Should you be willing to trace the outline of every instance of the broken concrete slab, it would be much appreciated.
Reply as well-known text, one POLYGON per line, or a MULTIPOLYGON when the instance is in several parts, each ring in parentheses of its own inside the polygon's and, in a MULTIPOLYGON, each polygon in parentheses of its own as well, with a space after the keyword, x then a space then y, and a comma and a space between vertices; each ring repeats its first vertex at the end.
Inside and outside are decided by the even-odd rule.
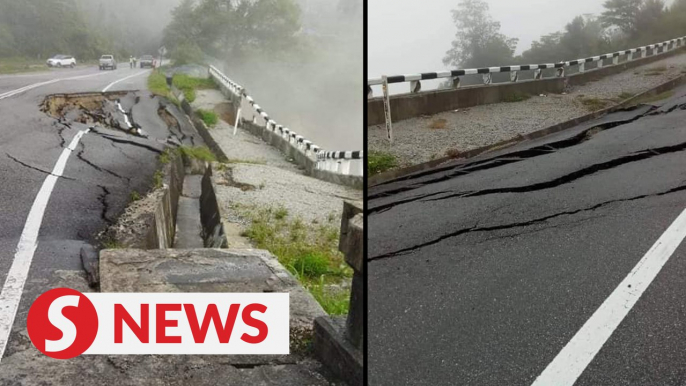
POLYGON ((363 385, 363 358, 362 351, 355 348, 345 338, 345 327, 346 321, 345 317, 320 317, 315 320, 314 337, 315 354, 324 364, 330 368, 332 372, 342 379, 346 379, 349 385, 363 385))
POLYGON ((290 294, 291 331, 311 331, 315 317, 327 315, 319 304, 277 260, 274 256, 265 250, 247 249, 241 250, 229 249, 145 250, 134 249, 100 251, 101 292, 286 292, 290 294))
POLYGON ((86 244, 81 247, 80 254, 82 265, 87 277, 88 281, 90 287, 95 288, 99 283, 99 260, 98 253, 94 246, 86 244))

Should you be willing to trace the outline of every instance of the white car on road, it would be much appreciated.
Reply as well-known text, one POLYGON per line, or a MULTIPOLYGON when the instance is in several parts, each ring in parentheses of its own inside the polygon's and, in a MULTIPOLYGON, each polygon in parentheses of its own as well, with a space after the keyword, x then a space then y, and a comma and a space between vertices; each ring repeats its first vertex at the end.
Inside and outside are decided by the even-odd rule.
POLYGON ((47 60, 47 65, 50 67, 69 67, 73 68, 76 64, 75 58, 73 56, 63 55, 57 55, 47 60))

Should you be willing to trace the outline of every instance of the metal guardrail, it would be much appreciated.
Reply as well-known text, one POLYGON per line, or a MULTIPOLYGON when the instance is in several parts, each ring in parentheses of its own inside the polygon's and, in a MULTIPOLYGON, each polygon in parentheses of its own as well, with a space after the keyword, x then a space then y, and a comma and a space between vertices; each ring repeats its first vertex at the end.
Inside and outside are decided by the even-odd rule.
POLYGON ((404 75, 384 76, 379 79, 372 79, 367 81, 367 95, 368 99, 373 97, 372 85, 382 85, 387 134, 389 141, 393 143, 391 112, 388 84, 410 82, 410 93, 419 93, 421 89, 421 80, 452 78, 452 89, 460 88, 460 76, 482 74, 484 85, 492 84, 492 73, 510 73, 510 83, 519 81, 518 71, 534 71, 533 81, 543 79, 543 69, 557 69, 556 77, 565 78, 565 69, 577 65, 580 73, 586 72, 585 64, 597 62, 597 69, 604 67, 605 59, 612 59, 612 65, 618 65, 621 56, 625 56, 627 61, 638 59, 635 55, 640 53, 640 58, 648 57, 648 51, 652 49, 651 56, 662 54, 684 46, 686 40, 686 36, 663 42, 626 50, 587 58, 555 63, 505 66, 470 69, 461 69, 446 71, 404 75))
POLYGON ((535 71, 534 80, 543 78, 542 70, 549 69, 558 69, 556 77, 565 77, 565 68, 579 65, 579 72, 585 72, 585 64, 589 63, 598 62, 598 68, 603 68, 605 59, 613 59, 612 65, 618 65, 620 56, 626 56, 628 61, 636 59, 635 54, 641 54, 640 58, 645 58, 649 50, 653 50, 652 55, 668 52, 683 46, 686 41, 686 37, 681 37, 672 40, 627 50, 581 59, 556 63, 505 66, 470 69, 461 69, 446 71, 403 75, 385 76, 381 78, 368 80, 367 87, 368 98, 374 97, 370 86, 397 83, 410 82, 410 92, 415 93, 421 91, 421 80, 426 80, 446 78, 453 78, 453 87, 457 89, 460 85, 459 76, 483 74, 483 84, 491 84, 491 73, 510 72, 510 82, 518 82, 518 71, 535 71), (656 52, 659 48, 663 48, 662 52, 656 52))
MULTIPOLYGON (((324 170, 345 175, 351 174, 351 162, 362 162, 364 155, 364 151, 326 151, 309 140, 286 127, 273 121, 269 116, 255 101, 252 97, 248 95, 244 87, 233 81, 225 75, 214 66, 209 66, 209 74, 219 81, 232 93, 242 101, 246 100, 263 120, 267 129, 278 134, 290 143, 289 144, 313 159, 316 163, 317 169, 324 170)), ((239 107, 236 119, 234 136, 240 122, 241 109, 239 107)), ((253 123, 257 123, 257 118, 253 117, 253 123)))

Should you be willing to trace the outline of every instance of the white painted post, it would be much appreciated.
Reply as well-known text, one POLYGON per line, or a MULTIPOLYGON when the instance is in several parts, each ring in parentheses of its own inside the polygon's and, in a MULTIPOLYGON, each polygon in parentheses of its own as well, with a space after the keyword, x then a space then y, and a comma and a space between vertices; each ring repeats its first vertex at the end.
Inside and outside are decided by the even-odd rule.
POLYGON ((612 62, 613 60, 613 65, 615 65, 619 64, 619 56, 614 56, 612 62))
POLYGON ((234 127, 233 135, 236 136, 238 127, 239 125, 241 113, 242 109, 241 109, 243 98, 242 94, 240 99, 239 106, 239 107, 237 111, 236 120, 234 127))
POLYGON ((415 80, 410 82, 410 89, 411 93, 419 93, 421 90, 421 83, 419 80, 415 80))
POLYGON ((579 71, 579 73, 581 73, 585 72, 585 62, 583 62, 579 63, 578 67, 579 71))
POLYGON ((511 71, 510 74, 510 81, 513 82, 517 82, 518 80, 518 71, 511 71))
POLYGON ((382 76, 383 81, 382 85, 384 97, 384 105, 387 134, 389 141, 391 144, 393 143, 392 130, 391 114, 390 105, 390 101, 387 76, 382 76))
POLYGON ((342 169, 341 172, 341 173, 345 175, 349 175, 350 173, 351 161, 349 160, 343 160, 341 164, 342 169))
POLYGON ((460 84, 461 80, 459 76, 452 78, 452 87, 456 89, 460 87, 460 84))
POLYGON ((598 62, 597 68, 599 69, 603 67, 604 65, 604 59, 599 59, 598 62))
POLYGON ((485 84, 491 84, 492 82, 492 78, 491 73, 486 73, 488 74, 482 74, 483 82, 485 84))

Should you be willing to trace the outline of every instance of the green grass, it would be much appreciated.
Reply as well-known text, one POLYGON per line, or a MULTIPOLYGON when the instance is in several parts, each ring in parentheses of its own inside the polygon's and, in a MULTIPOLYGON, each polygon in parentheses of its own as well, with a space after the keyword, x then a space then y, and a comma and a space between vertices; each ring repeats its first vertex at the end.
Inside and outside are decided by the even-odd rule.
POLYGON ((584 107, 588 110, 592 112, 594 111, 601 110, 607 107, 609 103, 608 101, 592 97, 583 97, 578 99, 584 107))
POLYGON ((212 89, 216 88, 216 84, 209 78, 197 78, 189 76, 185 74, 175 74, 173 77, 173 85, 183 92, 186 100, 191 103, 196 99, 196 95, 195 90, 202 89, 212 89))
POLYGON ((23 58, 0 58, 0 74, 12 74, 28 72, 43 71, 48 71, 49 69, 43 60, 35 60, 23 58))
POLYGON ((660 94, 649 96, 644 97, 635 102, 641 104, 642 103, 644 104, 651 103, 663 100, 671 97, 674 95, 674 91, 667 91, 660 94))
POLYGON ((519 93, 512 93, 514 94, 507 95, 503 100, 503 102, 509 103, 525 101, 531 98, 531 95, 527 94, 519 93))
POLYGON ((130 202, 134 202, 139 200, 141 199, 141 195, 136 191, 135 190, 130 193, 130 202))
POLYGON ((198 109, 197 112, 198 115, 207 126, 210 127, 216 125, 218 121, 218 117, 216 113, 210 110, 198 109))
POLYGON ((123 249, 124 245, 119 242, 119 241, 111 239, 107 239, 102 241, 102 248, 105 249, 123 249))
POLYGON ((239 210, 240 215, 250 220, 250 224, 243 235, 251 239, 257 248, 268 250, 278 258, 279 262, 291 272, 312 294, 329 314, 347 314, 349 305, 349 290, 341 294, 333 292, 327 289, 327 285, 348 280, 352 277, 352 270, 345 262, 343 255, 338 249, 339 229, 333 225, 306 224, 299 218, 290 218, 286 209, 282 207, 276 208, 251 208, 239 210))
POLYGON ((394 155, 388 153, 376 151, 370 151, 368 157, 368 164, 369 174, 373 175, 381 173, 396 167, 398 166, 397 160, 394 155))
POLYGON ((617 99, 621 101, 628 99, 633 97, 634 95, 633 93, 623 92, 622 93, 618 95, 617 99))
POLYGON ((158 70, 154 70, 149 76, 147 81, 148 85, 148 89, 154 94, 165 97, 169 98, 170 94, 170 90, 166 82, 166 78, 163 72, 158 70))
POLYGON ((319 283, 314 283, 308 286, 308 289, 314 297, 322 306, 329 315, 346 315, 349 309, 350 295, 350 291, 336 291, 338 292, 327 291, 323 278, 319 283))
POLYGON ((204 146, 199 146, 193 147, 185 146, 181 146, 176 150, 181 154, 189 158, 196 159, 209 162, 216 162, 216 157, 208 147, 204 146))
POLYGON ((153 185, 155 189, 160 189, 163 185, 163 181, 164 175, 162 171, 158 170, 154 173, 153 178, 153 185))

